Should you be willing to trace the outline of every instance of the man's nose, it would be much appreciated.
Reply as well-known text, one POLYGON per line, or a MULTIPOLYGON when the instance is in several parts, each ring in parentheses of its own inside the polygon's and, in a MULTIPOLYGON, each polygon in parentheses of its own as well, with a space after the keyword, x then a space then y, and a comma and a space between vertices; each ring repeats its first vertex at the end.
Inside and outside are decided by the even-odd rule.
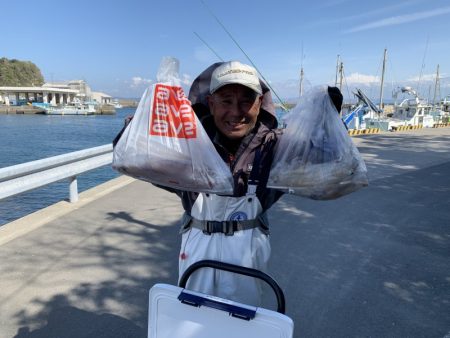
POLYGON ((230 113, 232 113, 234 115, 241 115, 245 114, 245 112, 243 108, 243 105, 237 100, 233 100, 233 101, 230 107, 230 113))

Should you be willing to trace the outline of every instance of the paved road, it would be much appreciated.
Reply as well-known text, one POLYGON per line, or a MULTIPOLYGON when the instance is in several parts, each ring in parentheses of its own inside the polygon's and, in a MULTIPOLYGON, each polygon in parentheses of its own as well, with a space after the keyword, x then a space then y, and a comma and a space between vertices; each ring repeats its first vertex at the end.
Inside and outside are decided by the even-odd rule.
MULTIPOLYGON (((287 314, 295 320, 295 337, 450 337, 450 127, 389 134, 368 135, 354 138, 369 167, 370 186, 334 201, 316 201, 285 195, 271 211, 272 227, 272 257, 270 271, 285 291, 287 302, 287 314)), ((179 240, 177 222, 182 212, 177 198, 144 182, 133 181, 123 177, 85 193, 76 207, 63 202, 0 229, 0 338, 123 337, 146 337, 148 290, 154 283, 161 282, 175 284, 179 240)), ((266 308, 274 306, 274 299, 268 291, 265 301, 266 308)))

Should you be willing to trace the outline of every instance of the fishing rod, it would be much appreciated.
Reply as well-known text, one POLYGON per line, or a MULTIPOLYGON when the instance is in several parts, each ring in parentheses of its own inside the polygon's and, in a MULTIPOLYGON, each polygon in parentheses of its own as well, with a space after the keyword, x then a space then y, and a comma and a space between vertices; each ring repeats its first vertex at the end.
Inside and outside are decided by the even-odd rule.
POLYGON ((272 87, 267 80, 259 70, 258 68, 253 62, 247 54, 227 29, 219 19, 204 2, 203 0, 200 0, 201 2, 208 11, 215 19, 228 35, 236 45, 246 57, 247 59, 251 64, 258 72, 261 76, 265 82, 280 102, 281 104, 281 108, 287 112, 288 110, 285 106, 283 102, 280 98, 276 92, 272 87))

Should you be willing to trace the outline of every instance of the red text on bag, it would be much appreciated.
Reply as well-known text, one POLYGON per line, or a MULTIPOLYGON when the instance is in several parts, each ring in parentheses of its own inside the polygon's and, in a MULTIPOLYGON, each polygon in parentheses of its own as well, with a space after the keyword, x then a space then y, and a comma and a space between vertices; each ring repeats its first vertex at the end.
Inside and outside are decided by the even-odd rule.
POLYGON ((177 86, 171 86, 160 84, 156 84, 154 90, 153 104, 151 108, 150 131, 150 135, 154 135, 178 138, 196 138, 196 125, 195 114, 191 106, 190 102, 185 95, 183 89, 177 86))

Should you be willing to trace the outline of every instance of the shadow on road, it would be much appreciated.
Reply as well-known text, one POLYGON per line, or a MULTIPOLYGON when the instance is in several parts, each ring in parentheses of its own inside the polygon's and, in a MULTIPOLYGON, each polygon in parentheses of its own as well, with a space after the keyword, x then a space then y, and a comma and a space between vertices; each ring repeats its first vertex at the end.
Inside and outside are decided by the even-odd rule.
MULTIPOLYGON (((21 325, 14 338, 35 337, 49 338, 74 337, 131 337, 142 338, 147 336, 148 290, 156 283, 177 284, 178 244, 178 226, 171 224, 162 227, 143 219, 138 219, 123 210, 105 214, 103 225, 93 231, 84 235, 83 241, 75 245, 69 244, 62 250, 66 243, 40 243, 40 245, 53 245, 56 252, 65 252, 64 257, 48 257, 53 263, 47 268, 41 267, 34 280, 38 280, 51 270, 58 270, 58 265, 65 270, 70 271, 68 278, 82 274, 81 279, 86 280, 75 287, 56 295, 49 300, 35 296, 32 308, 39 309, 35 313, 28 307, 15 315, 21 325), (97 282, 86 282, 89 280, 100 280, 97 282)), ((58 287, 63 287, 63 281, 48 281, 58 287)), ((78 233, 83 230, 73 229, 78 233)))

